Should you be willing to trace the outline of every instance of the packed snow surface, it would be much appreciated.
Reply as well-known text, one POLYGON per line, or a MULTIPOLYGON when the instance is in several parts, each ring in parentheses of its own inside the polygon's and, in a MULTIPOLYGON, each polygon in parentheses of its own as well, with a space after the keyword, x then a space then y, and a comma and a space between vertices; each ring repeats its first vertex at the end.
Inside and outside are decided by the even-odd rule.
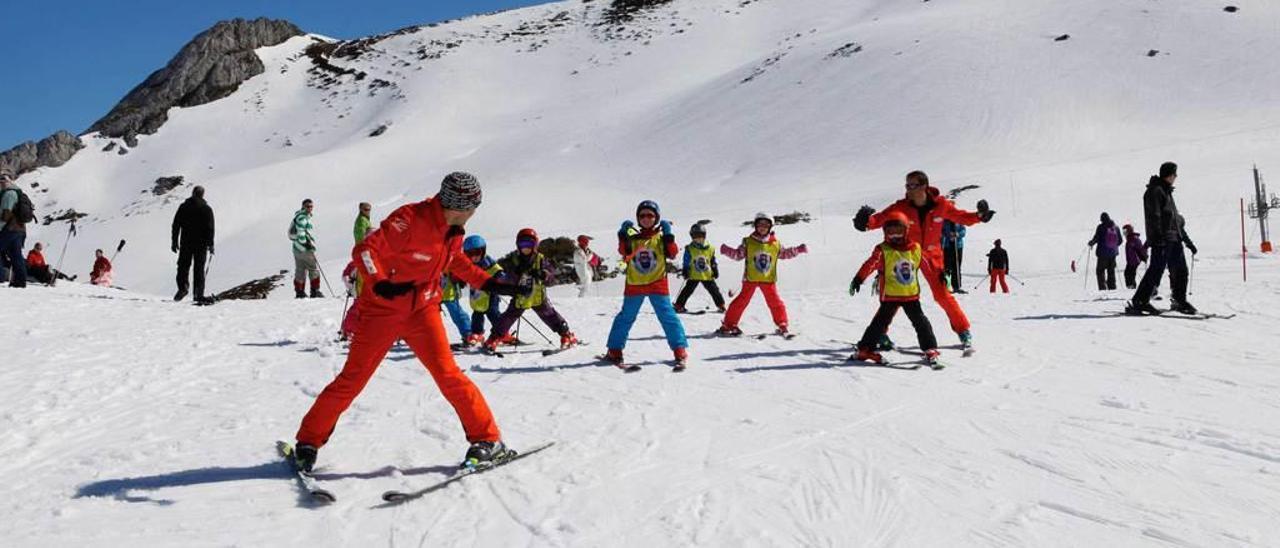
MULTIPOLYGON (((4 546, 314 545, 759 546, 952 546, 1031 545, 1274 546, 1280 538, 1280 359, 1280 271, 1274 256, 1251 255, 1248 282, 1240 281, 1240 198, 1252 195, 1252 164, 1266 175, 1279 171, 1280 3, 1242 0, 1233 14, 1215 2, 758 0, 677 0, 621 25, 599 25, 606 2, 562 2, 403 32, 331 63, 366 77, 318 73, 304 51, 322 37, 304 36, 258 52, 268 70, 215 104, 171 111, 169 123, 122 156, 98 135, 66 166, 23 175, 41 216, 72 208, 86 214, 61 266, 85 279, 94 249, 128 243, 115 260, 118 290, 75 284, 0 291, 0 347, 7 350, 0 379, 0 539, 4 546), (174 287, 168 223, 192 183, 205 185, 219 225, 211 291, 292 268, 286 225, 303 198, 315 199, 320 260, 332 282, 350 258, 351 225, 358 201, 373 202, 375 222, 398 205, 432 195, 444 173, 474 171, 484 185, 484 203, 467 228, 488 238, 491 254, 506 253, 521 226, 551 237, 590 234, 610 260, 614 231, 642 199, 656 199, 682 236, 694 220, 707 219, 712 244, 738 242, 754 213, 809 212, 812 222, 776 227, 785 245, 809 244, 810 253, 781 265, 781 282, 797 339, 710 339, 720 315, 686 316, 693 363, 677 375, 652 314, 641 315, 626 354, 644 370, 631 376, 595 363, 621 299, 619 279, 599 285, 583 300, 570 288, 552 288, 552 299, 587 346, 544 358, 531 346, 501 359, 468 354, 458 360, 480 386, 513 448, 558 442, 543 453, 397 508, 376 508, 383 490, 421 487, 448 475, 467 447, 456 418, 408 349, 396 347, 321 452, 318 478, 340 498, 317 507, 304 498, 274 452, 346 358, 335 336, 343 303, 337 298, 294 301, 286 288, 266 299, 197 308, 168 301, 174 287), (873 295, 846 296, 847 281, 881 235, 855 232, 849 219, 862 203, 880 207, 901 196, 903 173, 923 168, 943 191, 974 185, 956 199, 966 209, 985 197, 998 215, 968 232, 965 284, 979 284, 991 240, 1002 239, 1012 258, 1012 295, 964 294, 979 353, 963 359, 939 308, 924 297, 948 367, 941 371, 861 367, 844 361, 876 308, 873 295), (1233 319, 1118 317, 1128 293, 1091 291, 1085 246, 1102 211, 1143 231, 1141 197, 1147 178, 1167 159, 1181 164, 1176 197, 1198 246, 1190 302, 1233 319), (164 196, 150 192, 157 178, 179 175, 188 183, 164 196)), ((53 264, 61 253, 67 224, 31 227, 53 264)), ((748 335, 773 331, 759 301, 742 322, 748 335)), ((721 258, 721 287, 736 289, 741 265, 721 258)), ((901 314, 890 334, 905 347, 915 339, 901 314)), ((1259 237, 1250 224, 1245 244, 1256 251, 1259 237)))

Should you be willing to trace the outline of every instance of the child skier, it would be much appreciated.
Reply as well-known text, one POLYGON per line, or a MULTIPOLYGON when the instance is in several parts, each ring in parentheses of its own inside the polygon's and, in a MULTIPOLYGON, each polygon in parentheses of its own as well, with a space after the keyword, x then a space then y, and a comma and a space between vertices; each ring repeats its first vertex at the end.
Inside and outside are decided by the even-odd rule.
POLYGON ((682 274, 686 282, 675 303, 675 309, 677 313, 686 313, 685 304, 699 285, 704 286, 710 294, 719 312, 723 314, 726 310, 724 298, 721 293, 716 282, 719 272, 714 248, 706 242, 706 230, 703 224, 696 224, 689 229, 692 241, 685 249, 683 256, 682 274))
MULTIPOLYGON (((473 287, 470 293, 470 304, 472 311, 470 326, 470 333, 464 342, 466 346, 480 345, 485 341, 484 332, 486 316, 492 326, 496 327, 500 317, 501 300, 498 295, 473 287)), ((502 270, 495 260, 487 255, 487 244, 483 237, 476 235, 471 235, 464 240, 463 251, 473 264, 484 270, 492 277, 502 270)))
POLYGON ((858 293, 862 284, 873 272, 879 274, 880 307, 858 343, 858 349, 852 360, 883 363, 883 357, 874 350, 882 335, 886 332, 899 307, 904 310, 915 328, 920 348, 924 353, 925 361, 936 368, 938 355, 937 342, 930 323, 919 304, 920 287, 919 274, 926 276, 936 276, 931 262, 924 259, 921 245, 907 239, 907 229, 910 222, 906 215, 900 212, 890 212, 886 217, 883 227, 885 241, 874 248, 871 256, 858 271, 849 288, 850 296, 858 293))
POLYGON ((448 313, 459 333, 461 341, 465 342, 472 331, 470 317, 463 309, 459 301, 460 294, 465 289, 466 284, 456 280, 446 274, 442 276, 441 287, 441 305, 448 313))
POLYGON ((1140 264, 1148 261, 1148 255, 1147 248, 1138 232, 1129 224, 1125 224, 1123 228, 1124 233, 1126 262, 1124 273, 1125 284, 1128 289, 1137 289, 1137 270, 1140 264))
POLYGON ((722 243, 721 253, 733 260, 748 260, 745 266, 741 292, 730 304, 721 327, 717 330, 717 334, 728 336, 740 336, 742 332, 737 325, 757 288, 763 293, 779 335, 788 336, 788 319, 785 305, 779 296, 776 287, 778 261, 791 259, 807 252, 807 245, 803 244, 790 248, 782 246, 773 233, 773 219, 762 211, 756 214, 753 224, 753 232, 742 240, 741 244, 734 249, 722 243))
POLYGON ((623 350, 640 308, 645 300, 649 301, 664 331, 669 347, 673 352, 676 371, 681 371, 686 367, 688 357, 685 331, 670 300, 666 269, 667 261, 678 253, 670 221, 662 220, 658 203, 646 199, 637 206, 635 222, 628 220, 623 222, 618 232, 619 250, 626 265, 626 277, 623 307, 613 321, 608 338, 607 351, 603 359, 629 372, 638 371, 638 366, 624 366, 623 350))
POLYGON ((561 337, 560 346, 563 350, 579 343, 563 317, 554 309, 546 293, 546 287, 554 284, 555 265, 537 250, 539 239, 537 234, 531 227, 518 231, 516 242, 518 248, 499 261, 504 276, 514 280, 521 287, 532 287, 532 292, 515 298, 513 302, 494 324, 493 331, 483 346, 487 352, 495 352, 498 345, 521 317, 525 310, 532 309, 544 323, 561 337))
POLYGON ((990 279, 990 293, 996 293, 997 282, 1002 289, 1003 293, 1009 293, 1009 289, 1005 278, 1008 273, 1009 267, 1009 260, 1007 252, 1002 246, 1001 239, 995 239, 993 248, 987 255, 989 259, 988 267, 988 271, 990 279))

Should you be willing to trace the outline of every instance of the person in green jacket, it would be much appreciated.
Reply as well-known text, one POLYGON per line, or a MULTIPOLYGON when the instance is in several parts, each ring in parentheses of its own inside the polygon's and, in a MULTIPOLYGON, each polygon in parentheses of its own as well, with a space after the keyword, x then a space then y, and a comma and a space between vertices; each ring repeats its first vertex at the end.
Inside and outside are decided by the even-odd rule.
POLYGON ((313 233, 312 214, 314 207, 312 199, 305 199, 300 210, 295 213, 289 232, 295 264, 295 276, 294 280, 295 296, 299 298, 306 298, 306 283, 309 277, 311 289, 310 297, 315 298, 323 297, 320 288, 321 277, 316 256, 316 247, 313 233))
POLYGON ((359 203, 359 211, 354 223, 353 235, 356 244, 361 243, 367 236, 372 227, 371 218, 371 204, 365 202, 359 203))

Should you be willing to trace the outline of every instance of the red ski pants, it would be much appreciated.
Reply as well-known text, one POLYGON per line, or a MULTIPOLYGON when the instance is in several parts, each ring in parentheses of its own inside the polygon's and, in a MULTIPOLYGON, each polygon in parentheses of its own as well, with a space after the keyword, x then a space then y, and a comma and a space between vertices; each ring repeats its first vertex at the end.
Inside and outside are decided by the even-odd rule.
POLYGON ((1003 293, 1009 293, 1009 289, 1005 279, 1006 275, 1006 271, 1001 269, 993 269, 990 273, 990 292, 995 294, 998 281, 1003 293))
POLYGON ((774 323, 781 328, 786 328, 788 324, 788 318, 785 305, 778 294, 775 283, 743 281, 741 292, 730 304, 723 321, 723 327, 736 328, 741 318, 757 289, 761 291, 769 308, 774 323))
POLYGON ((389 314, 383 310, 361 310, 347 360, 340 374, 323 390, 303 419, 296 436, 298 443, 322 446, 327 442, 340 416, 360 393, 397 339, 403 339, 432 376, 438 388, 457 413, 469 442, 500 440, 500 432, 482 393, 458 367, 453 357, 438 306, 424 306, 415 311, 389 314))
POLYGON ((933 298, 946 314, 949 320, 951 329, 957 334, 970 330, 970 322, 944 281, 941 275, 926 276, 933 298))

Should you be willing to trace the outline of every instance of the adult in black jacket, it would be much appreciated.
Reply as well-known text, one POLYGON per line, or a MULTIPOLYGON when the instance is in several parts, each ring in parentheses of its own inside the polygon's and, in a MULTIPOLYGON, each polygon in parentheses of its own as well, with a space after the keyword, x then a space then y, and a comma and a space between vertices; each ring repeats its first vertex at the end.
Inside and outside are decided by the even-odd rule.
POLYGON ((191 196, 177 209, 172 226, 172 251, 178 253, 177 292, 174 297, 174 301, 181 301, 188 293, 188 277, 193 261, 195 268, 193 277, 194 301, 198 303, 205 302, 205 269, 207 254, 214 253, 214 240, 215 228, 214 217, 211 207, 204 201, 204 187, 195 186, 191 196))
POLYGON ((1160 313, 1149 302, 1167 267, 1169 271, 1172 293, 1171 310, 1187 314, 1194 314, 1198 312, 1186 299, 1188 280, 1188 267, 1183 245, 1195 256, 1197 249, 1186 233, 1184 219, 1179 213, 1172 194, 1177 175, 1177 165, 1171 162, 1167 162, 1160 167, 1160 175, 1151 177, 1144 195, 1144 210, 1148 244, 1151 249, 1149 267, 1142 279, 1128 309, 1129 313, 1150 314, 1160 313))

